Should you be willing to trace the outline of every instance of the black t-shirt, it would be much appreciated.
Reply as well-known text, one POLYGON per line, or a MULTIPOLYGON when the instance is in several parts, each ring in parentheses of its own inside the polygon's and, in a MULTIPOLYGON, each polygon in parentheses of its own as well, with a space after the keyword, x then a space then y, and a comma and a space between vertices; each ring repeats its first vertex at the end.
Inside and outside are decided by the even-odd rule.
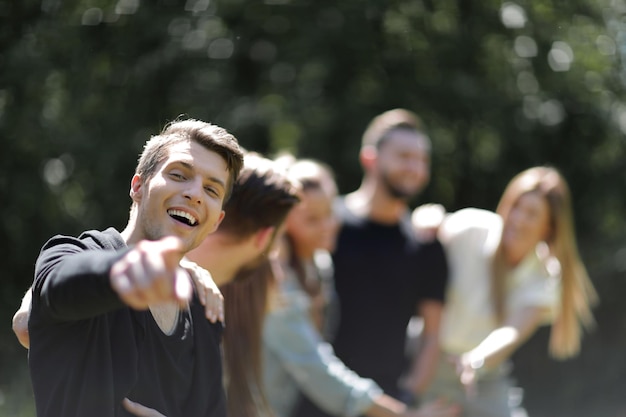
POLYGON ((145 321, 149 331, 145 332, 144 339, 139 348, 138 361, 138 377, 137 382, 129 393, 128 398, 141 404, 151 403, 153 408, 159 410, 164 416, 177 415, 182 415, 182 409, 170 409, 175 405, 183 405, 188 401, 187 397, 191 391, 191 375, 193 375, 194 359, 192 317, 189 310, 185 309, 180 312, 175 329, 172 334, 168 335, 162 332, 155 320, 150 317, 145 321), (155 398, 154 392, 162 394, 155 398))
POLYGON ((110 286, 108 276, 110 268, 127 250, 121 235, 112 228, 104 232, 90 231, 78 237, 56 236, 45 244, 37 261, 29 326, 30 340, 29 365, 38 417, 131 417, 122 407, 121 402, 126 397, 162 412, 168 417, 224 417, 226 413, 222 376, 220 344, 222 331, 221 324, 211 324, 204 316, 204 309, 195 296, 176 333, 170 337, 163 334, 148 311, 136 311, 125 306, 110 286))
POLYGON ((447 265, 442 247, 439 242, 424 244, 417 241, 408 221, 388 225, 355 216, 344 207, 340 211, 342 226, 333 258, 335 270, 335 282, 340 308, 339 326, 333 344, 336 354, 350 368, 362 376, 374 379, 385 391, 394 394, 397 390, 397 382, 407 365, 404 354, 407 326, 411 317, 416 314, 419 301, 423 299, 443 301, 447 276, 447 265))

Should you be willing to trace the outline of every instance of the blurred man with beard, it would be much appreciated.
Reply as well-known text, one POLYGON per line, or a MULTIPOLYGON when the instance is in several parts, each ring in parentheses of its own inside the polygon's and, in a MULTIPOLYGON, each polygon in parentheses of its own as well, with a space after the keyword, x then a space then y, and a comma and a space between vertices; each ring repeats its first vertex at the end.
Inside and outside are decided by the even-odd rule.
MULTIPOLYGON (((413 361, 413 371, 405 387, 418 397, 432 377, 439 352, 438 334, 448 270, 444 252, 439 242, 423 243, 417 239, 410 223, 409 201, 428 184, 430 177, 430 140, 422 130, 419 118, 411 112, 403 109, 394 109, 374 117, 363 135, 360 159, 364 172, 362 184, 357 190, 339 199, 337 206, 337 213, 342 224, 333 258, 335 270, 335 284, 340 306, 339 325, 333 343, 336 354, 347 366, 363 377, 371 378, 387 393, 400 399, 407 398, 399 384, 400 377, 411 368, 405 354, 406 331, 409 321, 415 314, 423 319, 422 341, 413 361)), ((304 399, 298 416, 319 416, 325 414, 304 399)))

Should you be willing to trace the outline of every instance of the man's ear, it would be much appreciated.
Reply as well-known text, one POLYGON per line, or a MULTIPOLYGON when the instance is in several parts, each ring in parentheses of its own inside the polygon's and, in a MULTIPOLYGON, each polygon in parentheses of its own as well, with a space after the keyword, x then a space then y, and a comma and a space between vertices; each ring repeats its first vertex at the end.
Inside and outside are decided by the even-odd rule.
POLYGON ((377 150, 374 146, 366 145, 361 148, 359 155, 359 159, 362 166, 365 170, 371 169, 375 164, 377 157, 377 150))
POLYGON ((263 251, 267 250, 275 231, 275 227, 267 227, 260 230, 256 233, 255 242, 256 246, 263 251))
POLYGON ((140 202, 142 197, 143 191, 143 180, 140 175, 134 174, 131 180, 130 196, 132 200, 136 203, 140 202))

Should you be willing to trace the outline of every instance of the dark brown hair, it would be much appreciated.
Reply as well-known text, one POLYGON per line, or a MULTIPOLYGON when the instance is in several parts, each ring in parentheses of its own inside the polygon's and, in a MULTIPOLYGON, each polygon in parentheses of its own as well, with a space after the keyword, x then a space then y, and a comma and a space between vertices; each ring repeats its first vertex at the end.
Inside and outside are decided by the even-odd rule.
MULTIPOLYGON (((220 288, 225 299, 225 311, 224 356, 228 405, 228 416, 233 417, 271 416, 262 387, 262 328, 270 293, 274 280, 274 271, 266 251, 260 258, 241 268, 232 281, 220 288)), ((256 154, 250 153, 245 155, 244 167, 233 189, 233 193, 225 208, 226 215, 217 232, 227 234, 234 239, 243 239, 267 227, 274 227, 276 231, 281 226, 292 207, 298 202, 297 189, 284 173, 277 169, 273 162, 256 154)))
POLYGON ((372 146, 379 148, 388 137, 390 132, 397 130, 408 130, 425 135, 423 128, 423 123, 417 114, 405 109, 396 108, 385 112, 377 116, 370 122, 363 135, 362 140, 362 146, 372 146))
POLYGON ((235 137, 222 128, 218 126, 198 120, 188 119, 174 121, 165 126, 160 134, 152 137, 145 145, 142 153, 139 158, 135 173, 147 180, 151 178, 168 156, 168 152, 172 145, 188 141, 196 142, 205 148, 218 154, 223 158, 229 171, 229 177, 225 197, 225 202, 231 194, 233 185, 242 168, 243 162, 243 153, 235 137))
POLYGON ((262 388, 262 330, 264 317, 268 307, 269 294, 274 286, 274 278, 269 259, 265 259, 261 264, 252 269, 243 269, 236 275, 235 279, 220 288, 225 300, 225 318, 226 324, 224 334, 224 360, 226 372, 226 386, 228 413, 229 417, 248 417, 261 416, 265 417, 271 415, 271 408, 268 404, 262 388))
POLYGON ((299 201, 297 188, 282 171, 277 168, 274 162, 255 153, 246 153, 245 158, 245 163, 238 179, 235 183, 232 198, 223 206, 226 214, 218 229, 219 233, 225 232, 234 237, 245 238, 265 227, 276 227, 280 226, 293 206, 299 201))

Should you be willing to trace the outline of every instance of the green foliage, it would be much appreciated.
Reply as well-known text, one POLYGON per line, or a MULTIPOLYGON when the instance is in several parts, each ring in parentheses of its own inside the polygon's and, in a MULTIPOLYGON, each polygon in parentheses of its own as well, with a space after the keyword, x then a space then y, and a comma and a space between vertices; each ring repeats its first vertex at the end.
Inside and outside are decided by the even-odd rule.
MULTIPOLYGON (((361 174, 357 158, 361 133, 372 116, 389 108, 406 107, 421 114, 434 144, 432 184, 420 200, 441 202, 450 210, 466 206, 493 208, 507 181, 517 172, 532 165, 550 164, 560 168, 571 183, 582 251, 603 299, 599 336, 625 324, 609 312, 623 312, 616 289, 625 289, 618 277, 623 271, 626 201, 620 191, 626 187, 624 69, 622 61, 626 44, 623 3, 595 0, 544 1, 392 0, 386 1, 272 0, 247 2, 240 0, 166 0, 143 2, 136 0, 12 1, 0 0, 0 133, 4 150, 0 153, 1 239, 4 243, 1 315, 6 323, 32 279, 33 262, 43 242, 54 233, 77 233, 83 229, 125 225, 130 200, 126 197, 136 158, 144 141, 176 116, 185 115, 221 124, 235 134, 246 148, 270 154, 283 149, 328 162, 335 169, 342 192, 357 187, 361 174)), ((5 329, 0 346, 0 394, 12 392, 10 374, 17 369, 12 358, 25 356, 5 329)), ((554 398, 571 400, 570 416, 582 400, 599 404, 581 380, 554 392, 554 398)), ((588 350, 595 354, 606 348, 593 333, 588 350)), ((535 403, 549 415, 554 400, 543 397, 535 403)), ((535 360, 548 367, 544 348, 535 360)), ((527 349, 542 349, 546 345, 540 340, 527 349)), ((623 352, 624 336, 614 338, 623 352)))

